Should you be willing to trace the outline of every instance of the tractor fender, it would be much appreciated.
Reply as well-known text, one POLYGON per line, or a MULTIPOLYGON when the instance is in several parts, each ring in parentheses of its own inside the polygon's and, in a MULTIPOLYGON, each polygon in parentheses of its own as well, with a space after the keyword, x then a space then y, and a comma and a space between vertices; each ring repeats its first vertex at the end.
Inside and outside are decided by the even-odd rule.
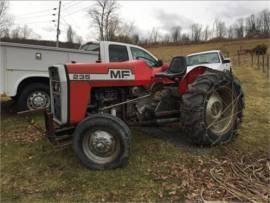
POLYGON ((198 76, 202 74, 208 69, 209 69, 208 67, 204 66, 199 66, 195 68, 188 72, 181 80, 179 84, 179 91, 182 95, 183 94, 188 90, 188 85, 192 83, 198 76))

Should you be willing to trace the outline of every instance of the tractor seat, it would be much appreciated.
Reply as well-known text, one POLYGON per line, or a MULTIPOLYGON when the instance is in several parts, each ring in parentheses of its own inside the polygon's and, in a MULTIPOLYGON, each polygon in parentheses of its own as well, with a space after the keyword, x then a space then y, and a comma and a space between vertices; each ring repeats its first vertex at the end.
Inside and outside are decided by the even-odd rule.
POLYGON ((174 79, 180 77, 182 77, 186 72, 187 67, 186 66, 186 57, 182 56, 177 56, 172 59, 170 64, 168 70, 164 72, 162 72, 155 74, 155 77, 166 77, 170 79, 174 79))

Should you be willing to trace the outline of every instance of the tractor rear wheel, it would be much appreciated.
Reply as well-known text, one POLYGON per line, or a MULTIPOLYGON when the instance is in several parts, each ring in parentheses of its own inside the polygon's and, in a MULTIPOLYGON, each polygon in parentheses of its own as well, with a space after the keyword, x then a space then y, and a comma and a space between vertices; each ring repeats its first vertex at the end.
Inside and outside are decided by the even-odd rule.
POLYGON ((188 91, 182 96, 183 102, 181 109, 181 119, 185 127, 187 136, 190 138, 193 143, 200 145, 216 145, 226 143, 232 140, 237 135, 237 131, 242 120, 244 105, 244 95, 241 88, 239 80, 229 72, 209 72, 207 71, 196 79, 189 87, 188 91))
POLYGON ((127 164, 130 148, 131 137, 131 133, 127 125, 123 121, 118 118, 108 114, 95 114, 97 115, 92 115, 87 118, 78 125, 73 135, 73 148, 77 156, 81 160, 82 164, 91 169, 99 170, 110 169, 116 168, 127 164))

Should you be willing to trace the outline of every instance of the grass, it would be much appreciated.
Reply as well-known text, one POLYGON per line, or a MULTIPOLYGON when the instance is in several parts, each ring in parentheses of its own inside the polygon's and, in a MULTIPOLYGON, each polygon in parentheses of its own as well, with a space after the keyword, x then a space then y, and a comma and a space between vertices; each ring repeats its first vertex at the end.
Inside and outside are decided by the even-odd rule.
MULTIPOLYGON (((269 110, 270 102, 270 87, 269 82, 263 74, 258 71, 248 67, 235 67, 234 72, 240 78, 245 93, 246 105, 244 120, 237 139, 233 142, 224 146, 209 148, 198 148, 184 142, 180 147, 157 133, 156 137, 148 135, 138 128, 132 130, 133 134, 132 153, 127 167, 109 171, 94 171, 88 170, 79 163, 71 148, 56 151, 45 139, 41 138, 39 133, 25 122, 23 118, 20 118, 13 113, 11 101, 7 99, 2 99, 1 126, 1 202, 55 202, 118 201, 122 202, 131 201, 164 201, 173 200, 182 201, 197 191, 186 189, 185 182, 190 174, 187 172, 196 170, 202 162, 207 164, 214 159, 220 159, 225 156, 230 157, 251 153, 259 154, 258 160, 262 154, 267 156, 269 145, 270 114, 269 110), (184 167, 183 171, 187 171, 180 174, 180 178, 167 180, 167 166, 178 164, 184 167), (157 173, 161 180, 156 180, 157 173)), ((160 55, 167 54, 160 47, 160 55)), ((41 125, 41 118, 36 117, 37 122, 41 125)), ((193 181, 189 184, 197 185, 193 181)), ((177 50, 176 46, 170 48, 177 50)), ((182 51, 189 48, 183 47, 182 51)))

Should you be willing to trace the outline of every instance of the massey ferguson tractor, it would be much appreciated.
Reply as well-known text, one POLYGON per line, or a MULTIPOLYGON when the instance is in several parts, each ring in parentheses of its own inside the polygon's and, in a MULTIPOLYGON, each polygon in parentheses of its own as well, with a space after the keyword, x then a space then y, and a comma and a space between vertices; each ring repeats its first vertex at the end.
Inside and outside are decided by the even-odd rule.
POLYGON ((99 170, 116 168, 126 164, 130 155, 131 133, 129 126, 154 126, 158 126, 177 122, 183 128, 186 135, 194 144, 212 146, 229 142, 237 135, 237 131, 241 122, 244 105, 243 93, 239 82, 233 75, 231 71, 225 70, 215 70, 206 64, 195 66, 187 72, 187 57, 178 56, 172 59, 170 65, 165 66, 159 61, 152 67, 143 60, 136 60, 124 62, 85 64, 76 64, 56 65, 49 68, 51 99, 51 111, 45 111, 46 136, 53 144, 72 143, 74 151, 82 164, 91 169, 99 170))

